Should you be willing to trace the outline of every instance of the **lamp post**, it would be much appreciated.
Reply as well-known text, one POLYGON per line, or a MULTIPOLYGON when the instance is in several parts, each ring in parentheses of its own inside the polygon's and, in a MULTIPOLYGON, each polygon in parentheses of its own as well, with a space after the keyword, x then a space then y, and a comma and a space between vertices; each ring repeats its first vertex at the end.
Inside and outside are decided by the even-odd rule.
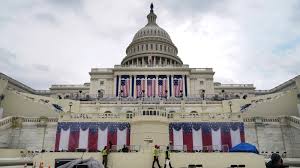
POLYGON ((119 95, 119 99, 121 102, 123 94, 123 90, 120 90, 119 95))
POLYGON ((232 101, 230 101, 228 102, 230 109, 230 113, 232 113, 232 101))
POLYGON ((144 100, 145 94, 145 90, 142 90, 142 100, 144 100))
POLYGON ((205 90, 203 88, 202 93, 202 99, 205 100, 205 90))
POLYGON ((225 90, 222 90, 223 100, 225 100, 225 90))
POLYGON ((79 99, 80 101, 81 97, 82 90, 79 90, 79 99))
POLYGON ((166 100, 168 96, 168 90, 165 90, 165 94, 166 92, 165 96, 166 100))
POLYGON ((73 103, 71 102, 69 102, 69 111, 71 114, 71 110, 73 103))
POLYGON ((180 96, 182 100, 183 98, 183 90, 180 90, 180 96))
POLYGON ((98 97, 97 95, 99 101, 100 98, 100 92, 102 91, 98 90, 98 97))

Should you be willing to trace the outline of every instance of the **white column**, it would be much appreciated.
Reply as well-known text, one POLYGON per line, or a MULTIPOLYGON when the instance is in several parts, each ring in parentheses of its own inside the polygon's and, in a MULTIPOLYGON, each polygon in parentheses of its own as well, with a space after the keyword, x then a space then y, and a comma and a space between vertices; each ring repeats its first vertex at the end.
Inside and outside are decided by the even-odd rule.
POLYGON ((169 85, 170 87, 169 80, 169 75, 167 75, 167 88, 168 92, 167 93, 167 97, 169 97, 170 88, 169 85))
POLYGON ((191 94, 190 91, 191 90, 190 85, 190 78, 187 74, 186 81, 187 79, 187 95, 189 96, 191 94))
POLYGON ((119 75, 119 79, 118 88, 118 95, 121 96, 123 96, 119 94, 121 94, 120 90, 121 92, 121 75, 119 75))
POLYGON ((155 97, 158 97, 158 75, 156 75, 156 79, 155 88, 155 97))
POLYGON ((136 97, 136 75, 134 75, 134 96, 132 97, 136 97))
POLYGON ((132 97, 132 88, 133 90, 132 85, 132 75, 129 75, 129 79, 130 83, 129 81, 130 85, 130 90, 129 97, 132 97))
POLYGON ((147 97, 147 75, 145 75, 145 88, 144 97, 147 97))
POLYGON ((185 97, 185 75, 182 75, 182 80, 183 86, 182 84, 183 88, 183 93, 182 91, 183 95, 181 96, 185 97))
MULTIPOLYGON (((113 87, 112 96, 115 97, 116 95, 117 85, 116 87, 117 81, 117 76, 114 76, 114 82, 113 87)), ((107 94, 106 92, 105 94, 107 94)), ((98 95, 97 94, 97 96, 98 96, 98 95)))
POLYGON ((171 87, 170 91, 172 94, 172 97, 176 97, 173 95, 174 94, 173 90, 174 90, 173 86, 174 88, 173 82, 174 84, 174 75, 172 75, 171 78, 171 87))

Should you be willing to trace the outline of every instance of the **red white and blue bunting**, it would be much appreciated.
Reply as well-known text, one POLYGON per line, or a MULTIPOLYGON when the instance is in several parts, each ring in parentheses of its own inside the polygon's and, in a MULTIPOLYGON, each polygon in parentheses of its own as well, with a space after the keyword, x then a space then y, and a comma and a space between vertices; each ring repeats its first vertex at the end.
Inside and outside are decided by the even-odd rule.
POLYGON ((55 148, 56 151, 74 151, 78 148, 88 149, 88 151, 93 151, 102 150, 104 146, 109 146, 109 141, 113 145, 130 145, 130 124, 121 122, 59 122, 57 128, 55 148))
POLYGON ((187 151, 204 150, 204 147, 210 147, 214 150, 223 150, 221 146, 228 146, 229 149, 240 143, 245 141, 244 128, 244 124, 241 122, 179 122, 177 123, 170 123, 169 128, 169 135, 170 143, 176 148, 177 146, 179 151, 184 146, 187 146, 187 151))

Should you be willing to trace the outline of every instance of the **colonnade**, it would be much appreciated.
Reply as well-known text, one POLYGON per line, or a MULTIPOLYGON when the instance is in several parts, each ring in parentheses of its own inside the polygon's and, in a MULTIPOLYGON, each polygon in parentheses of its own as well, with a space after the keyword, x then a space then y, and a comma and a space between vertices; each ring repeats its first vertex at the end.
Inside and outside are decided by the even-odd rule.
MULTIPOLYGON (((188 91, 187 90, 187 79, 186 75, 117 75, 114 77, 115 93, 116 97, 130 97, 135 98, 142 97, 182 97, 187 96, 188 91), (174 84, 174 80, 178 80, 178 81, 182 80, 181 87, 178 93, 178 88, 176 94, 175 93, 174 84), (137 80, 140 80, 144 82, 143 84, 142 93, 137 93, 137 80), (152 80, 153 81, 154 79, 155 90, 154 88, 153 94, 149 94, 150 96, 147 95, 150 85, 154 83, 148 82, 148 80, 152 80), (159 88, 159 80, 160 82, 164 81, 164 88, 159 88)), ((179 83, 176 84, 179 85, 179 83)))

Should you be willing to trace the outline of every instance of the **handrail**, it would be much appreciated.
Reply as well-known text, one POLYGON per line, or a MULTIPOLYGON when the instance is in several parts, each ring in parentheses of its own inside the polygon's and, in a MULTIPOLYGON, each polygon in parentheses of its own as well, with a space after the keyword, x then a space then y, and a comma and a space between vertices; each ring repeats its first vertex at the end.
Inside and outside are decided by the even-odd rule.
POLYGON ((2 127, 12 123, 13 119, 13 118, 14 117, 10 116, 8 117, 7 117, 0 119, 0 127, 2 127))
MULTIPOLYGON (((23 121, 21 122, 30 123, 40 123, 44 118, 34 117, 18 117, 8 116, 10 117, 6 117, 2 119, 0 119, 0 127, 2 127, 13 123, 15 120, 20 119, 23 121)), ((45 118, 49 124, 50 123, 54 123, 58 122, 58 118, 45 118)))

